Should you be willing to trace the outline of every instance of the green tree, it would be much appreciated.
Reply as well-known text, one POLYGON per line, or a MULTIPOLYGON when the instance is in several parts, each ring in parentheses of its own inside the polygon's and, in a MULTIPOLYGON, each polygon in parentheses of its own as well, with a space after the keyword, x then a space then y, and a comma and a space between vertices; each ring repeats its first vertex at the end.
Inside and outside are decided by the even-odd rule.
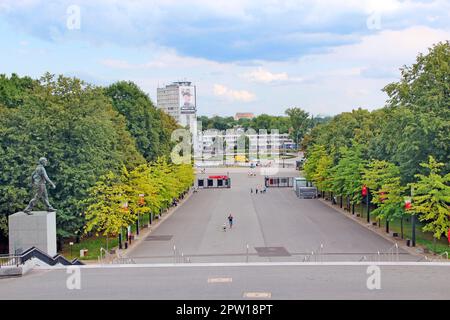
MULTIPOLYGON (((362 183, 368 187, 371 192, 377 193, 383 185, 397 178, 399 174, 399 169, 395 164, 382 160, 371 160, 363 170, 363 174, 362 183)), ((381 201, 375 200, 378 204, 381 201)), ((378 197, 375 193, 374 198, 378 197)))
POLYGON ((332 191, 333 183, 333 158, 327 154, 323 154, 318 160, 315 172, 312 177, 312 179, 317 187, 319 191, 332 191))
POLYGON ((333 169, 333 180, 332 189, 335 194, 346 197, 352 203, 358 203, 361 198, 360 193, 362 182, 362 173, 365 163, 362 157, 362 147, 356 144, 350 148, 342 147, 340 151, 341 157, 337 164, 333 169))
POLYGON ((397 218, 401 218, 404 214, 404 192, 406 188, 401 185, 400 171, 397 165, 384 161, 375 160, 365 169, 363 180, 372 192, 372 203, 376 204, 377 208, 371 213, 379 219, 386 219, 387 221, 391 221, 397 218))
POLYGON ((419 174, 415 175, 418 181, 410 184, 413 191, 413 204, 412 209, 407 212, 413 213, 418 215, 420 221, 426 222, 422 230, 432 232, 435 238, 440 239, 441 236, 446 234, 450 227, 450 212, 449 208, 450 200, 450 173, 443 176, 440 173, 445 164, 437 162, 431 155, 427 163, 421 163, 421 166, 425 168, 429 171, 428 175, 419 174))
POLYGON ((425 169, 418 164, 428 161, 428 156, 432 155, 437 161, 446 164, 443 168, 444 172, 450 172, 450 120, 450 41, 435 44, 427 54, 419 54, 414 65, 402 67, 400 81, 387 85, 383 90, 389 95, 388 106, 392 111, 385 127, 386 132, 380 139, 380 143, 386 142, 386 148, 390 160, 396 163, 400 166, 403 182, 413 182, 415 174, 425 174, 425 169))
POLYGON ((291 136, 295 143, 299 145, 304 136, 307 132, 307 131, 310 126, 310 122, 309 113, 299 108, 295 107, 293 108, 289 108, 284 112, 289 116, 291 128, 292 128, 291 132, 291 136))
POLYGON ((136 213, 126 206, 133 200, 128 196, 132 191, 129 185, 123 182, 120 176, 110 172, 100 178, 100 179, 93 187, 89 189, 89 197, 83 202, 88 206, 85 212, 86 224, 83 231, 87 233, 95 232, 97 235, 101 234, 108 237, 117 236, 122 229, 127 227, 136 221, 137 218, 136 213))
POLYGON ((14 73, 8 78, 5 74, 0 74, 0 104, 3 104, 5 107, 12 108, 20 107, 24 103, 25 97, 32 93, 33 88, 38 85, 37 81, 32 79, 29 77, 20 77, 14 73))
POLYGON ((171 149, 170 135, 173 130, 177 128, 175 121, 171 117, 154 107, 152 102, 148 96, 135 84, 131 82, 120 81, 111 85, 105 89, 105 94, 110 97, 115 110, 125 117, 128 130, 135 139, 137 148, 147 161, 151 161, 162 155, 168 156, 171 149))
POLYGON ((132 168, 144 162, 144 159, 136 149, 134 140, 127 130, 124 118, 115 111, 107 98, 103 94, 103 90, 86 84, 78 79, 46 74, 35 84, 31 93, 24 96, 20 106, 8 108, 0 106, 0 192, 0 215, 6 216, 23 209, 30 198, 31 173, 36 165, 37 159, 45 155, 49 160, 48 172, 57 185, 57 189, 49 191, 50 201, 57 209, 57 228, 59 237, 72 236, 84 226, 80 201, 86 198, 89 189, 98 181, 99 177, 109 171, 119 173, 123 165, 132 168))
POLYGON ((305 161, 304 168, 305 178, 310 181, 312 181, 316 182, 318 180, 314 180, 316 179, 317 169, 319 162, 323 157, 327 156, 327 153, 325 149, 325 146, 319 144, 315 144, 317 145, 313 145, 309 150, 308 148, 306 163, 305 161))

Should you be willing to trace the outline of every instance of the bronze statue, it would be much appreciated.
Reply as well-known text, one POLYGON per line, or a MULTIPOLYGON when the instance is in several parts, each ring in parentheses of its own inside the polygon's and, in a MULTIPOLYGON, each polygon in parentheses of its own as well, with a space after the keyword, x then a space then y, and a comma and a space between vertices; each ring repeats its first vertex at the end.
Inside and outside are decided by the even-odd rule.
POLYGON ((46 185, 47 181, 55 190, 56 187, 54 183, 49 179, 46 172, 45 167, 49 161, 45 157, 41 157, 39 161, 38 165, 32 175, 32 182, 34 193, 33 199, 29 202, 28 206, 23 211, 31 216, 31 211, 39 199, 42 199, 46 207, 48 212, 54 212, 57 210, 51 206, 48 199, 48 195, 46 185))

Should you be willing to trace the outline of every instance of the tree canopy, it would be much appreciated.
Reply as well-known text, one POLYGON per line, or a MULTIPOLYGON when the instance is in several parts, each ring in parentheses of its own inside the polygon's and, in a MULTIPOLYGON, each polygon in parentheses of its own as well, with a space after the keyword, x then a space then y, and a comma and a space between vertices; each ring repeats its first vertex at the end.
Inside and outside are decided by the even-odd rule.
POLYGON ((307 159, 304 168, 307 179, 311 180, 323 191, 333 191, 339 195, 352 196, 355 202, 361 199, 359 192, 363 184, 368 185, 373 202, 378 207, 371 213, 377 217, 390 220, 405 214, 404 201, 409 191, 408 184, 421 191, 414 191, 413 210, 407 213, 417 213, 420 219, 426 223, 425 231, 430 231, 438 238, 449 229, 449 199, 448 195, 450 163, 450 67, 450 42, 433 45, 427 55, 419 54, 414 65, 402 67, 400 81, 389 84, 383 89, 389 97, 384 107, 371 112, 360 108, 351 112, 344 112, 334 117, 330 121, 316 125, 305 136, 302 143, 305 147, 307 159))
POLYGON ((178 127, 172 117, 156 109, 146 94, 131 82, 120 82, 105 88, 90 85, 78 79, 52 75, 47 73, 39 80, 13 75, 9 77, 0 75, 0 229, 7 235, 7 215, 23 210, 30 198, 30 177, 39 158, 43 156, 49 158, 48 174, 57 183, 57 189, 49 191, 50 202, 57 208, 57 229, 59 237, 67 237, 81 232, 85 222, 83 214, 84 208, 81 202, 87 198, 90 188, 102 181, 106 185, 111 182, 116 174, 120 176, 123 168, 130 171, 171 152, 170 137, 172 130, 178 127))

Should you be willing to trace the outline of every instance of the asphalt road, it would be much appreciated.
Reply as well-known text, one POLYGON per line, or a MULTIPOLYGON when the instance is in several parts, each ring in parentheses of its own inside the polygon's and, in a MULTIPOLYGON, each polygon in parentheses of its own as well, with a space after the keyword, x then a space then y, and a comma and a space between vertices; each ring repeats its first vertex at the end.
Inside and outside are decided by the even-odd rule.
POLYGON ((66 284, 70 275, 64 270, 33 270, 31 274, 21 278, 0 280, 0 299, 153 299, 171 300, 176 299, 248 299, 248 294, 257 294, 261 297, 271 299, 449 299, 448 279, 450 278, 450 266, 380 266, 380 289, 369 290, 367 286, 368 275, 366 265, 353 266, 303 265, 300 266, 229 266, 150 267, 132 266, 127 268, 121 267, 86 269, 80 270, 80 289, 69 290, 66 284))
MULTIPOLYGON (((266 194, 249 192, 251 188, 262 188, 264 184, 264 176, 258 173, 256 177, 248 177, 248 169, 207 169, 205 175, 214 174, 230 174, 232 181, 232 189, 203 189, 196 193, 171 216, 153 232, 151 236, 167 236, 159 239, 149 238, 127 254, 138 263, 158 263, 178 261, 188 259, 192 262, 237 262, 252 261, 256 262, 313 260, 318 258, 310 255, 313 250, 316 255, 323 244, 321 259, 325 261, 359 261, 364 256, 378 259, 377 252, 381 253, 381 261, 393 258, 386 254, 394 244, 341 214, 318 200, 298 199, 291 188, 269 188, 266 194), (227 222, 227 217, 231 212, 235 220, 233 228, 223 232, 221 226, 227 222), (268 251, 272 256, 267 257, 260 254, 254 248, 277 247, 274 251, 268 251)), ((277 176, 298 176, 298 172, 291 169, 281 169, 277 176)), ((418 257, 409 255, 399 250, 399 260, 417 261, 418 257)))

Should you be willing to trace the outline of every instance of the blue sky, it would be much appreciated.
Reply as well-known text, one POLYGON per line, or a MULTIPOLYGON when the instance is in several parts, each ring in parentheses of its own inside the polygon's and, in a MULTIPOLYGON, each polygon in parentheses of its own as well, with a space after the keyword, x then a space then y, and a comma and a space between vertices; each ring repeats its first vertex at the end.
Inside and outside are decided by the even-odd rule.
POLYGON ((118 80, 130 80, 136 82, 156 101, 156 86, 187 78, 197 84, 197 102, 200 115, 232 115, 237 112, 280 114, 288 107, 299 106, 314 114, 330 115, 360 107, 371 109, 382 107, 387 97, 380 91, 387 83, 398 80, 400 67, 414 62, 415 56, 437 42, 450 39, 450 2, 442 0, 409 1, 405 0, 251 0, 189 0, 120 1, 116 0, 60 0, 0 0, 0 73, 27 75, 37 78, 46 72, 76 76, 92 83, 106 85, 118 80), (67 21, 74 17, 70 9, 74 4, 80 11, 80 28, 68 28, 67 21))

